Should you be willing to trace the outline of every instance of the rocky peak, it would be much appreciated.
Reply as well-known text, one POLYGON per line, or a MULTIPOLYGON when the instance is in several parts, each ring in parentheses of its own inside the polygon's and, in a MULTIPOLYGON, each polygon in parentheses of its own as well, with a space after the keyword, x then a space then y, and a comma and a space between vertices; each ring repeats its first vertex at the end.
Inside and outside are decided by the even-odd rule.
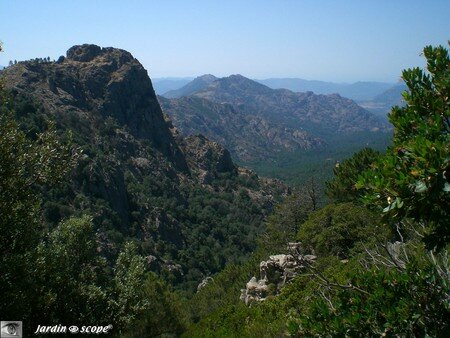
POLYGON ((101 54, 102 48, 96 45, 88 44, 83 44, 85 45, 80 45, 74 46, 69 49, 66 54, 68 59, 70 59, 74 61, 86 62, 90 61, 96 57, 97 56, 101 54))
POLYGON ((163 96, 167 98, 177 98, 191 95, 205 88, 212 83, 218 79, 215 76, 210 74, 206 74, 196 78, 184 86, 178 89, 166 92, 163 96))
POLYGON ((115 48, 102 48, 95 45, 86 44, 71 47, 67 52, 67 58, 61 58, 57 63, 37 63, 33 61, 22 62, 7 69, 5 76, 7 83, 19 90, 23 91, 36 97, 49 111, 53 111, 57 118, 69 112, 85 116, 87 111, 94 118, 103 118, 112 117, 121 125, 126 126, 134 137, 148 140, 180 169, 186 170, 187 166, 165 120, 153 89, 151 81, 145 69, 129 52, 115 48))
POLYGON ((218 79, 218 78, 211 74, 205 74, 201 76, 200 76, 193 80, 195 81, 196 79, 200 79, 206 82, 212 82, 218 79))
POLYGON ((80 62, 90 62, 96 59, 100 62, 103 61, 114 61, 116 66, 119 67, 129 62, 136 61, 131 53, 121 49, 110 47, 106 47, 102 48, 96 45, 90 44, 84 44, 82 45, 77 45, 70 48, 66 53, 66 59, 68 60, 80 62))

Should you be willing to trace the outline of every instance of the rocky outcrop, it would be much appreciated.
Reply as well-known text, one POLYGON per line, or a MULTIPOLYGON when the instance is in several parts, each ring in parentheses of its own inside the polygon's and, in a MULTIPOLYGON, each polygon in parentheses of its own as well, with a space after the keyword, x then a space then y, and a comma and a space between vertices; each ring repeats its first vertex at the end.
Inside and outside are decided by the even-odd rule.
POLYGON ((280 290, 310 264, 314 262, 316 258, 314 255, 298 254, 300 245, 299 243, 290 243, 289 248, 293 254, 282 254, 270 256, 268 260, 260 262, 260 277, 259 281, 256 277, 252 277, 246 285, 246 289, 241 289, 241 294, 240 299, 248 305, 255 301, 264 301, 268 296, 272 296, 278 294, 280 290))
POLYGON ((232 160, 229 151, 216 142, 211 141, 207 139, 202 135, 193 135, 186 138, 181 142, 181 146, 188 162, 189 163, 197 163, 195 171, 201 184, 209 184, 220 173, 224 173, 228 172, 233 173, 237 173, 237 169, 232 160))

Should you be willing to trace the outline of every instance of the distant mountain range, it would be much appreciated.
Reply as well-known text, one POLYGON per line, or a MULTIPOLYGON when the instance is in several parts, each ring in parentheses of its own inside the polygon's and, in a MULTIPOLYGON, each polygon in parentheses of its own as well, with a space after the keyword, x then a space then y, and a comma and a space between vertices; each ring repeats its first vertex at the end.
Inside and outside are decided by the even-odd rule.
MULTIPOLYGON (((259 80, 255 79, 253 80, 274 89, 287 89, 296 92, 302 92, 311 91, 317 94, 332 94, 337 93, 345 97, 358 101, 368 101, 373 99, 395 85, 394 83, 361 81, 353 83, 338 83, 313 80, 308 80, 297 78, 271 78, 259 80)), ((178 90, 190 82, 194 78, 157 78, 153 80, 154 87, 157 94, 172 98, 177 97, 184 96, 189 94, 177 92, 178 90)), ((195 78, 204 80, 203 76, 195 78)), ((211 79, 216 78, 212 75, 209 75, 211 79)))
POLYGON ((337 94, 327 95, 317 95, 311 92, 296 93, 286 89, 272 89, 262 84, 239 75, 233 75, 219 79, 209 75, 197 78, 180 89, 167 93, 165 98, 160 98, 161 107, 173 120, 175 125, 186 135, 200 133, 225 145, 239 161, 266 160, 273 158, 278 152, 311 149, 318 149, 325 146, 329 138, 334 135, 361 132, 376 132, 390 129, 388 125, 353 101, 337 94))
POLYGON ((349 84, 345 83, 337 83, 295 78, 270 78, 272 79, 255 80, 273 89, 288 89, 295 92, 300 92, 311 91, 317 94, 332 94, 336 93, 356 101, 369 100, 373 99, 377 95, 383 92, 393 86, 393 83, 375 82, 357 82, 349 84))
POLYGON ((217 79, 216 77, 210 74, 207 74, 196 78, 192 81, 186 84, 182 87, 178 89, 169 91, 164 93, 164 97, 169 98, 178 98, 183 96, 187 96, 193 94, 202 89, 206 87, 217 79))
POLYGON ((358 102, 361 106, 375 114, 386 117, 386 114, 390 111, 392 107, 396 105, 401 106, 405 103, 402 97, 402 94, 407 88, 406 84, 402 82, 393 86, 387 90, 381 93, 376 96, 371 100, 363 102, 358 102))
POLYGON ((169 91, 181 88, 194 79, 193 77, 181 77, 179 78, 175 77, 171 77, 169 78, 152 78, 152 81, 153 87, 156 93, 160 95, 169 91))

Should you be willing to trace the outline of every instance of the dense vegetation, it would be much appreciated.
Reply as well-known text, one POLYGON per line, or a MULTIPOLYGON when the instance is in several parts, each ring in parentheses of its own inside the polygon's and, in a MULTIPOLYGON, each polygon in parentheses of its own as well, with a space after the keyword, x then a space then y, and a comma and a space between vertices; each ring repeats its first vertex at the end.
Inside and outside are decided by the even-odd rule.
MULTIPOLYGON (((90 130, 87 122, 66 114, 64 121, 49 122, 54 116, 44 114, 37 102, 5 89, 0 81, 0 222, 1 240, 0 316, 23 320, 26 332, 34 331, 38 324, 112 325, 115 336, 257 337, 300 336, 374 337, 378 336, 445 337, 450 333, 448 240, 448 208, 450 204, 449 129, 450 58, 445 47, 426 47, 427 72, 418 69, 404 70, 403 77, 409 89, 404 95, 406 106, 393 108, 389 118, 394 127, 393 145, 382 154, 370 149, 363 149, 334 168, 334 177, 325 185, 329 202, 326 206, 313 179, 277 206, 263 224, 263 206, 269 208, 271 204, 253 197, 261 182, 254 174, 236 175, 232 170, 219 173, 206 185, 174 180, 169 169, 162 173, 143 174, 134 170, 124 171, 124 184, 130 205, 130 217, 124 218, 119 209, 97 189, 105 176, 113 181, 123 159, 113 153, 115 148, 138 146, 123 141, 117 121, 110 118, 104 123, 92 122, 99 127, 95 135, 61 132, 60 124, 86 123, 76 128, 90 130), (318 258, 278 293, 249 307, 239 300, 239 291, 251 277, 258 273, 259 262, 268 255, 284 252, 287 242, 301 241, 306 250, 315 254, 318 258), (199 280, 210 275, 214 276, 207 285, 194 293, 199 280), (149 205, 157 214, 158 222, 147 221, 149 205)), ((140 150, 150 159, 161 160, 146 143, 140 150)))
MULTIPOLYGON (((260 243, 260 256, 280 252, 283 242, 299 240, 319 256, 316 263, 299 275, 274 298, 247 306, 237 300, 237 283, 244 284, 236 279, 231 271, 225 270, 197 296, 203 302, 220 297, 225 300, 220 307, 215 306, 216 300, 209 301, 210 312, 189 328, 186 336, 243 337, 268 336, 362 337, 395 336, 420 337, 444 337, 450 334, 448 235, 449 178, 448 174, 450 94, 450 62, 447 49, 441 47, 425 47, 424 53, 428 63, 426 72, 417 68, 404 71, 402 75, 409 89, 404 95, 405 107, 394 107, 389 117, 395 128, 393 144, 384 155, 369 149, 362 150, 335 168, 334 177, 327 185, 327 193, 332 203, 315 211, 300 199, 288 199, 269 219, 267 234, 260 243), (235 290, 236 299, 221 294, 221 290, 235 290), (271 245, 270 237, 279 245, 271 245)), ((245 271, 251 271, 250 265, 245 271)))
POLYGON ((331 180, 336 167, 339 163, 358 151, 363 147, 369 147, 376 151, 384 152, 387 146, 391 143, 392 137, 392 132, 381 132, 377 133, 367 132, 361 132, 348 135, 341 135, 332 137, 328 134, 329 144, 319 151, 315 150, 285 153, 287 152, 280 153, 275 162, 255 161, 244 164, 249 167, 262 176, 275 178, 287 183, 293 187, 300 188, 312 180, 316 182, 323 196, 325 197, 326 186, 325 182, 331 180))
MULTIPOLYGON (((66 71, 62 61, 50 63, 21 62, 6 69, 11 77, 2 79, 1 98, 1 186, 0 215, 2 236, 2 273, 0 280, 2 290, 1 317, 21 318, 27 333, 46 323, 83 323, 112 324, 117 335, 124 336, 132 328, 130 335, 152 335, 181 332, 185 317, 180 311, 182 300, 193 293, 202 279, 223 269, 226 264, 239 263, 255 248, 257 235, 262 232, 262 220, 274 203, 274 199, 287 191, 286 187, 273 181, 263 180, 249 170, 237 170, 224 148, 201 137, 174 140, 158 106, 145 106, 148 120, 152 119, 154 129, 145 132, 155 140, 140 138, 130 124, 122 125, 117 117, 107 116, 86 108, 86 95, 79 84, 74 96, 82 102, 83 111, 76 111, 76 101, 66 105, 67 99, 61 99, 58 110, 54 111, 44 104, 52 100, 60 100, 54 82, 47 95, 34 92, 30 85, 4 88, 5 83, 17 74, 33 74, 32 84, 37 83, 44 92, 49 85, 45 74, 53 74, 58 66, 60 72, 66 71), (178 296, 172 288, 182 290, 178 296)), ((121 62, 134 63, 138 71, 147 72, 123 51, 108 49, 103 53, 112 58, 118 54, 121 62)), ((74 77, 67 71, 61 78, 73 88, 74 77)), ((82 48, 102 52, 99 47, 88 46, 82 48)), ((152 86, 149 81, 141 85, 152 86)), ((93 61, 89 66, 98 67, 93 61)), ((140 129, 145 121, 136 126, 140 129)))

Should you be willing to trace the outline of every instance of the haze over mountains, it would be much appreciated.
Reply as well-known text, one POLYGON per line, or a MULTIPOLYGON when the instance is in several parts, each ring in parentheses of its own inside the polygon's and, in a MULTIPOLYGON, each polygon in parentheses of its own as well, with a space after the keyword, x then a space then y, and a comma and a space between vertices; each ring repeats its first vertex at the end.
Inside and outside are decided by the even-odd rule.
MULTIPOLYGON (((299 78, 269 78, 267 79, 252 79, 255 81, 265 85, 273 89, 288 89, 295 92, 302 92, 311 91, 317 94, 330 94, 337 93, 345 97, 349 98, 358 102, 363 101, 369 101, 374 99, 379 95, 386 91, 396 87, 396 83, 369 81, 360 81, 353 83, 339 83, 314 80, 307 80, 299 78)), ((167 97, 177 97, 179 94, 178 90, 194 79, 187 77, 185 78, 157 78, 152 80, 157 94, 167 97)))
POLYGON ((407 90, 407 86, 402 81, 381 93, 377 95, 372 99, 367 101, 358 102, 361 106, 370 111, 380 116, 386 116, 386 113, 390 111, 392 106, 398 105, 399 106, 404 106, 404 101, 402 95, 403 92, 407 90))
POLYGON ((162 94, 167 92, 171 90, 177 89, 182 87, 194 79, 194 77, 179 77, 181 78, 173 77, 169 77, 165 78, 152 78, 152 82, 153 86, 154 89, 157 94, 162 94))
POLYGON ((295 92, 300 92, 311 91, 317 94, 329 94, 338 93, 342 96, 349 98, 356 101, 369 100, 393 86, 393 83, 377 82, 365 82, 361 81, 349 84, 345 83, 337 83, 313 80, 307 80, 296 78, 270 78, 272 79, 255 80, 274 89, 280 89, 282 88, 291 90, 295 92))
POLYGON ((177 127, 186 135, 201 133, 225 145, 236 159, 243 162, 272 160, 280 153, 323 148, 337 135, 357 133, 378 133, 389 129, 389 125, 359 106, 353 101, 336 94, 328 95, 317 95, 311 92, 297 93, 284 89, 275 90, 240 75, 234 75, 218 79, 211 75, 206 75, 197 78, 183 87, 166 93, 164 98, 160 97, 160 102, 165 112, 170 115, 177 127))

